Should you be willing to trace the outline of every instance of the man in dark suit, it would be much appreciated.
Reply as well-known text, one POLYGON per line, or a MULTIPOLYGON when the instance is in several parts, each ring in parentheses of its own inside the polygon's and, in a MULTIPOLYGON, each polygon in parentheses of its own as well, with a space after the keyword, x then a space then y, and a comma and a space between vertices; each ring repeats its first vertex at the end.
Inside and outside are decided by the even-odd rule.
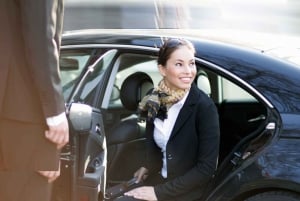
POLYGON ((11 201, 17 200, 44 201, 50 200, 51 183, 59 174, 59 150, 69 141, 68 124, 65 113, 64 99, 63 99, 59 74, 59 56, 60 38, 62 29, 63 9, 63 0, 44 0, 40 1, 32 0, 0 0, 0 19, 1 23, 0 42, 0 200, 11 201))

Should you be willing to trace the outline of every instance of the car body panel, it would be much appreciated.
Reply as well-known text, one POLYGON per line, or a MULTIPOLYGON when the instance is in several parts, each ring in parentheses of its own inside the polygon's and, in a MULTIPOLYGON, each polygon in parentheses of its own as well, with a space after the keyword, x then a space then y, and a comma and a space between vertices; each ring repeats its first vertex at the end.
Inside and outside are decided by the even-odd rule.
POLYGON ((298 80, 298 76, 300 71, 300 67, 291 64, 264 54, 258 51, 250 50, 243 50, 217 44, 215 46, 210 43, 208 47, 199 45, 199 50, 197 54, 199 57, 217 65, 221 66, 230 72, 236 75, 251 85, 273 103, 276 108, 279 112, 299 113, 300 109, 300 103, 294 100, 299 99, 299 94, 293 92, 300 90, 300 84, 298 80))

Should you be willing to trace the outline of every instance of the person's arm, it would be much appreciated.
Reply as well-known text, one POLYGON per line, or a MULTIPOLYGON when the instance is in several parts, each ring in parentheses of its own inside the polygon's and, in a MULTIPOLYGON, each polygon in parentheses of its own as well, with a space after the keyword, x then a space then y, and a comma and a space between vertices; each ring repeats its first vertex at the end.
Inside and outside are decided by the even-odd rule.
POLYGON ((62 120, 57 124, 53 125, 49 125, 49 130, 45 132, 46 137, 60 148, 68 142, 68 123, 64 115, 60 115, 65 112, 65 106, 59 73, 59 58, 60 38, 62 26, 62 21, 63 9, 62 0, 45 0, 41 1, 29 0, 23 1, 19 0, 22 22, 21 24, 23 32, 23 37, 26 49, 26 57, 31 75, 38 93, 45 117, 47 119, 57 116, 62 120))
MULTIPOLYGON (((39 96, 45 119, 50 118, 50 119, 65 112, 65 106, 59 73, 59 57, 60 41, 62 29, 63 9, 63 0, 45 0, 39 1, 33 0, 19 1, 22 31, 22 36, 26 50, 25 56, 28 63, 30 73, 39 96)), ((69 138, 69 130, 67 121, 64 117, 62 121, 54 125, 49 125, 49 129, 45 133, 45 137, 54 143, 60 148, 68 142, 69 138)), ((53 181, 60 175, 60 169, 56 170, 48 171, 39 171, 39 173, 47 178, 49 182, 53 181)))
POLYGON ((153 137, 154 123, 149 121, 149 123, 147 120, 146 129, 146 145, 145 156, 143 166, 145 168, 149 171, 146 173, 150 176, 155 173, 159 172, 162 166, 162 158, 163 156, 161 150, 157 145, 153 137))
POLYGON ((162 156, 160 150, 155 143, 153 137, 153 133, 154 125, 151 121, 147 121, 145 134, 146 138, 146 143, 144 151, 144 155, 142 165, 134 174, 133 176, 137 178, 137 182, 140 182, 148 178, 149 174, 151 174, 154 172, 158 172, 161 167, 161 158, 162 156), (159 160, 159 163, 155 162, 159 160))
POLYGON ((31 75, 38 93, 45 117, 46 118, 58 115, 65 111, 64 99, 62 94, 62 90, 59 72, 59 50, 62 21, 62 0, 42 0, 44 1, 28 0, 24 1, 19 0, 20 5, 21 17, 22 34, 26 49, 26 59, 28 63, 29 69, 31 75))

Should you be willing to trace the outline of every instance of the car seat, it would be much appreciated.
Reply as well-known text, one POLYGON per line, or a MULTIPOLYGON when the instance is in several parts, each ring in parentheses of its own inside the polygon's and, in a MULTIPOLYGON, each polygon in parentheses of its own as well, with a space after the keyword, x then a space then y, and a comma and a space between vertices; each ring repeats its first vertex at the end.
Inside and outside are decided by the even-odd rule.
POLYGON ((107 135, 107 151, 108 155, 107 160, 107 183, 115 184, 127 180, 132 177, 134 172, 141 165, 140 162, 144 158, 145 138, 145 122, 139 120, 137 114, 136 114, 139 102, 154 86, 151 77, 145 73, 141 72, 137 72, 128 76, 123 83, 120 90, 120 98, 123 105, 128 110, 132 111, 133 115, 121 120, 117 125, 113 127, 107 135))

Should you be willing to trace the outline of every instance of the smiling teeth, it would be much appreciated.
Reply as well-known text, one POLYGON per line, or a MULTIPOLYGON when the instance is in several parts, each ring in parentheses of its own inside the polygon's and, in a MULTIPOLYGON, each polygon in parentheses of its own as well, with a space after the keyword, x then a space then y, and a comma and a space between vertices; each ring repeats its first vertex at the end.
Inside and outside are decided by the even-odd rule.
POLYGON ((181 80, 186 81, 190 81, 192 79, 190 78, 181 78, 181 80))

